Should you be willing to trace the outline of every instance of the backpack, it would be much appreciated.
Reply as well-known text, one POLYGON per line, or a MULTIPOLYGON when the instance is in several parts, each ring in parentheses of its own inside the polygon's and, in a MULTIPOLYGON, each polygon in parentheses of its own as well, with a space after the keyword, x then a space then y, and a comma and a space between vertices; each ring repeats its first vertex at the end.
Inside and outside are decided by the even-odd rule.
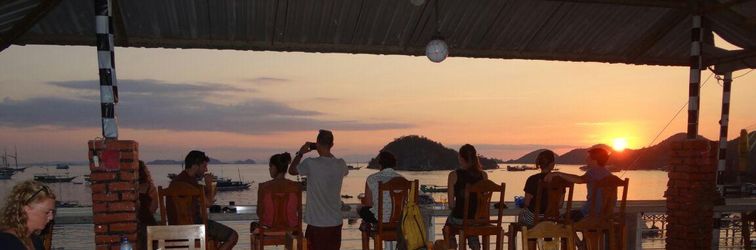
POLYGON ((415 193, 416 191, 413 187, 408 194, 407 202, 403 209, 398 232, 398 240, 397 249, 402 250, 411 250, 426 249, 426 236, 427 234, 424 219, 415 200, 415 193))

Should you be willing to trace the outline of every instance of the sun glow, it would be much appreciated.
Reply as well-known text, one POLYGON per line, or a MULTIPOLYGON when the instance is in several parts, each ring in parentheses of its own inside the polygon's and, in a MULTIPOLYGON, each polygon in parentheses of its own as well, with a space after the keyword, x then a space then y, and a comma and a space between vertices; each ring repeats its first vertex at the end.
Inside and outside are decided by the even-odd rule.
POLYGON ((620 152, 624 150, 627 146, 628 144, 626 139, 624 138, 615 138, 613 141, 613 149, 616 151, 620 152))

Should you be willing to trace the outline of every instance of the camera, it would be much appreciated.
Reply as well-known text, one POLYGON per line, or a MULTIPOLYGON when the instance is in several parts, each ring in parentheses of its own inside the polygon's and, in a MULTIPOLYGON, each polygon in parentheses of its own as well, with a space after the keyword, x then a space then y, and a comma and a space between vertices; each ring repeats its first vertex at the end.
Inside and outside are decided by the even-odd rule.
POLYGON ((313 142, 308 142, 309 146, 309 149, 312 150, 316 150, 317 148, 317 144, 313 142))

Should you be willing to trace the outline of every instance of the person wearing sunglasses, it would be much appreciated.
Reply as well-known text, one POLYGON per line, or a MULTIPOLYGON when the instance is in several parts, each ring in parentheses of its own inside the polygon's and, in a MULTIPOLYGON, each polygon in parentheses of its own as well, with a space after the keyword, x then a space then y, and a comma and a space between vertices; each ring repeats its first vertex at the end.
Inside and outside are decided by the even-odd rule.
POLYGON ((27 250, 42 249, 38 241, 35 241, 33 235, 44 229, 49 222, 53 220, 55 209, 55 195, 50 188, 39 182, 30 180, 16 184, 5 200, 5 204, 0 212, 0 249, 7 250, 27 250))

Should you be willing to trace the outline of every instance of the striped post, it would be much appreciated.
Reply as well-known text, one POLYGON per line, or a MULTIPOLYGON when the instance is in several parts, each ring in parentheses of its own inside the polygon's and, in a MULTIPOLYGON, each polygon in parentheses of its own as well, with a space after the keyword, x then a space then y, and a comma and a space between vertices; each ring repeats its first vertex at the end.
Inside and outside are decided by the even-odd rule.
POLYGON ((110 139, 117 139, 118 135, 117 120, 115 113, 115 105, 118 101, 117 81, 115 67, 113 30, 111 10, 111 0, 94 0, 95 8, 96 34, 100 87, 102 126, 103 137, 110 139))
POLYGON ((724 173, 726 168, 727 150, 727 142, 729 118, 730 102, 730 98, 732 79, 732 73, 728 72, 724 74, 724 76, 721 117, 720 122, 720 132, 718 156, 717 181, 717 187, 720 191, 724 191, 724 181, 722 177, 724 173))
POLYGON ((690 139, 696 139, 698 135, 699 111, 702 62, 701 49, 701 42, 703 38, 702 23, 702 18, 699 14, 692 17, 691 42, 689 89, 688 119, 687 138, 690 139))

